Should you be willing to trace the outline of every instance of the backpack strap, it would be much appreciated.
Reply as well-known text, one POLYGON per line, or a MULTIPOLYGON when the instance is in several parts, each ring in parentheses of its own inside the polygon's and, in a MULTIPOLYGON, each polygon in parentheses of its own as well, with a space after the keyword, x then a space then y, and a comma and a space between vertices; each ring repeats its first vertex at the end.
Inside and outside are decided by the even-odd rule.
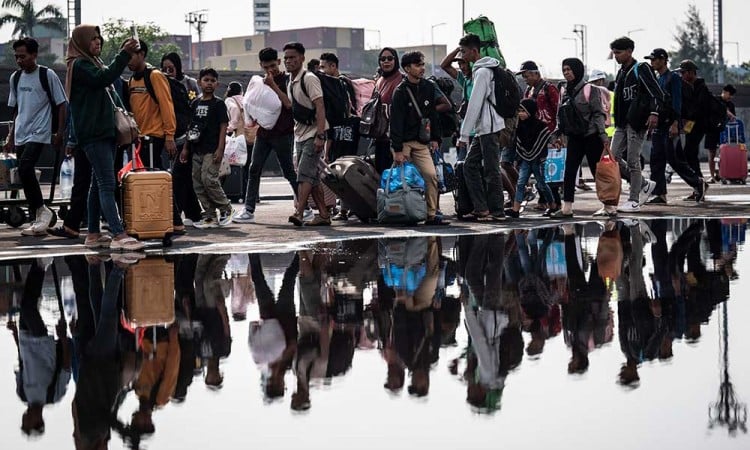
POLYGON ((154 69, 147 67, 144 71, 144 82, 146 89, 148 93, 154 101, 158 104, 159 102, 156 96, 151 79, 151 75, 154 69))
MULTIPOLYGON (((47 96, 50 106, 52 107, 56 106, 51 90, 49 83, 48 74, 48 69, 46 66, 40 65, 38 67, 39 73, 38 71, 39 79, 40 83, 47 96)), ((18 86, 22 72, 22 70, 21 69, 14 71, 12 78, 12 87, 17 101, 18 99, 18 86)))

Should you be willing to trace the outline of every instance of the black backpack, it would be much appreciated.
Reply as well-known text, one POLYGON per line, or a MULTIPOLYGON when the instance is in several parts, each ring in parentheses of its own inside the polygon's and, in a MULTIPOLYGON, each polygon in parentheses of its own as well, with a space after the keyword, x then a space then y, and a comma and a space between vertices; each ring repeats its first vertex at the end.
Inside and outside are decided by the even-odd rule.
POLYGON ((444 78, 437 78, 432 76, 427 79, 434 83, 446 97, 451 107, 450 111, 438 112, 438 116, 441 133, 441 137, 446 138, 451 137, 460 131, 460 120, 458 116, 458 111, 451 98, 451 94, 455 88, 455 86, 452 79, 443 77, 444 78))
MULTIPOLYGON (((186 133, 191 120, 191 106, 187 90, 183 83, 175 79, 162 74, 168 81, 172 99, 176 122, 175 138, 182 137, 186 133)), ((154 68, 149 67, 144 70, 144 83, 147 91, 151 97, 157 104, 159 103, 154 90, 150 77, 154 68)))
POLYGON ((575 104, 575 98, 587 83, 584 83, 579 89, 572 93, 566 91, 566 93, 559 106, 558 111, 558 127, 561 133, 567 136, 585 136, 589 126, 588 120, 583 115, 579 109, 575 104))
MULTIPOLYGON (((332 77, 321 72, 315 71, 314 73, 320 80, 322 90, 325 109, 325 116, 328 123, 331 128, 337 126, 343 125, 345 121, 349 116, 349 109, 350 101, 346 86, 341 78, 332 77)), ((304 80, 304 72, 301 81, 301 89, 304 94, 309 97, 304 80)))
POLYGON ((707 130, 714 132, 719 132, 725 129, 728 120, 727 115, 727 106, 717 97, 713 95, 709 95, 707 101, 708 103, 706 111, 706 122, 707 130))
MULTIPOLYGON (((45 66, 39 65, 39 80, 41 85, 47 96, 51 108, 52 116, 51 120, 52 134, 57 133, 58 129, 59 115, 49 84, 47 72, 49 69, 45 66)), ((18 99, 18 85, 22 71, 19 69, 13 73, 12 80, 14 92, 16 100, 18 99)))
POLYGON ((521 102, 521 90, 512 71, 498 66, 488 68, 493 72, 494 90, 495 95, 494 102, 490 101, 491 105, 500 116, 507 119, 515 117, 521 102))

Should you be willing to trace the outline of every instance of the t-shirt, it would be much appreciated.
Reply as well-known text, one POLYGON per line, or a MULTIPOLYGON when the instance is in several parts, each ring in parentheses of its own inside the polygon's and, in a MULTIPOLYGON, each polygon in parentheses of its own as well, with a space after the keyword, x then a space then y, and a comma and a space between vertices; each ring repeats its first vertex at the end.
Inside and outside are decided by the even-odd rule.
POLYGON ((466 102, 470 98, 473 86, 473 82, 472 78, 467 78, 463 72, 459 71, 456 80, 463 92, 463 97, 466 102))
MULTIPOLYGON (((18 112, 15 123, 15 145, 20 146, 30 142, 46 144, 51 143, 52 129, 52 111, 47 94, 43 88, 39 79, 39 67, 31 73, 22 72, 18 81, 17 90, 13 86, 13 74, 11 74, 8 107, 13 108, 18 106, 18 112)), ((49 68, 47 71, 48 85, 57 106, 67 101, 63 87, 56 73, 49 68)))
MULTIPOLYGON (((300 105, 310 109, 314 109, 313 101, 323 97, 323 93, 320 81, 317 76, 306 71, 300 71, 296 78, 294 78, 288 86, 290 101, 294 96, 294 100, 300 105), (307 95, 303 92, 300 84, 303 74, 307 95)), ((301 142, 315 137, 317 130, 317 126, 315 123, 308 125, 295 121, 294 133, 295 137, 295 142, 301 142)), ((328 129, 327 121, 324 129, 328 129)))
MULTIPOLYGON (((258 127, 257 136, 266 139, 272 139, 290 135, 294 130, 294 122, 291 108, 287 108, 282 106, 280 115, 275 125, 271 130, 267 130, 262 127, 258 127)), ((290 77, 285 73, 280 73, 278 76, 274 77, 274 80, 281 90, 288 93, 289 79, 290 77)))
POLYGON ((56 381, 55 376, 57 365, 56 343, 52 336, 44 336, 36 337, 21 329, 19 338, 20 354, 24 369, 21 375, 24 390, 28 403, 42 405, 47 404, 48 400, 52 402, 58 402, 65 394, 71 375, 69 370, 61 369, 56 381), (52 399, 48 398, 48 390, 54 381, 56 383, 52 391, 52 399))
POLYGON ((229 118, 226 105, 222 99, 214 96, 211 100, 205 100, 201 98, 194 101, 191 108, 193 112, 188 134, 189 136, 191 130, 195 129, 200 131, 200 137, 198 143, 191 143, 191 151, 197 154, 205 154, 214 153, 218 147, 221 124, 228 124, 229 118))

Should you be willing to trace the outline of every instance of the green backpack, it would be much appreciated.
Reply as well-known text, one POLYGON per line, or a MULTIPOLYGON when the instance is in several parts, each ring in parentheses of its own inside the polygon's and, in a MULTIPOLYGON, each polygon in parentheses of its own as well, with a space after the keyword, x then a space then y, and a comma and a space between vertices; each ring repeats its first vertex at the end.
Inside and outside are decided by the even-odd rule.
POLYGON ((478 35, 481 42, 480 54, 483 58, 488 56, 498 60, 502 68, 506 68, 506 64, 503 56, 500 50, 494 23, 485 16, 480 16, 475 19, 471 19, 463 25, 464 32, 478 35))

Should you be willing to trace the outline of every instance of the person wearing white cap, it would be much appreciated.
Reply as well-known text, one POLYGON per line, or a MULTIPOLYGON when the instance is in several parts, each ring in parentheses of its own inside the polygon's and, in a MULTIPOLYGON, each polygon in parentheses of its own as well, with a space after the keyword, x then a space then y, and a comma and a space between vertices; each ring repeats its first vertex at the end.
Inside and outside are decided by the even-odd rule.
POLYGON ((597 86, 606 87, 606 82, 607 76, 605 72, 601 70, 597 69, 593 69, 590 74, 589 78, 589 82, 597 86))

